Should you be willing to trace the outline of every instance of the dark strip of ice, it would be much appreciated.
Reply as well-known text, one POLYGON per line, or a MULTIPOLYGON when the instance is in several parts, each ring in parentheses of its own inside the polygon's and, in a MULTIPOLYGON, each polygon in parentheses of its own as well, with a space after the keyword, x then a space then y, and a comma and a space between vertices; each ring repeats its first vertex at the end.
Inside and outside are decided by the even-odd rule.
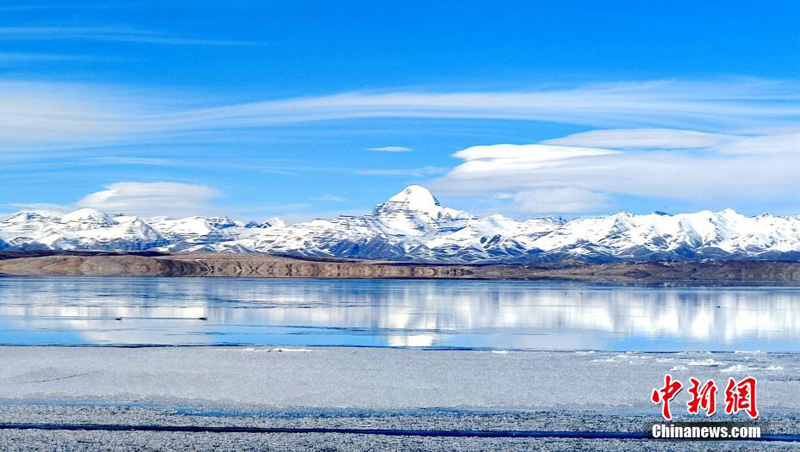
MULTIPOLYGON (((310 428, 256 427, 218 426, 166 425, 74 424, 0 423, 0 430, 54 430, 77 431, 146 431, 202 433, 250 433, 273 434, 337 434, 436 437, 518 438, 553 438, 576 439, 631 439, 640 440, 653 439, 646 432, 580 431, 492 430, 434 430, 388 429, 310 428)), ((747 441, 800 442, 800 434, 768 434, 756 439, 747 439, 747 441)))

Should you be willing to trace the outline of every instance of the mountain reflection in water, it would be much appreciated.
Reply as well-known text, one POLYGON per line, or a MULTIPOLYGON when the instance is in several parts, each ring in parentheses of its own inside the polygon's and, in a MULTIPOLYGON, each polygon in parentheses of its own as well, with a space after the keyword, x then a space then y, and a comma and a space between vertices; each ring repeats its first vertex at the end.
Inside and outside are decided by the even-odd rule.
POLYGON ((521 281, 244 279, 226 278, 122 278, 0 277, 0 344, 189 345, 238 344, 460 347, 504 349, 615 350, 736 350, 799 351, 800 345, 800 289, 788 287, 637 287, 561 282, 521 281))

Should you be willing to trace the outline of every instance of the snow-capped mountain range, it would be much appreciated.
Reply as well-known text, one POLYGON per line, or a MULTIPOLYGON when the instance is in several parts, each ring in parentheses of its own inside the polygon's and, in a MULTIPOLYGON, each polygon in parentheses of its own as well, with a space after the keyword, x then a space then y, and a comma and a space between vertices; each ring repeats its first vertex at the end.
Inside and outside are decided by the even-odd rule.
POLYGON ((549 262, 571 259, 590 262, 626 261, 660 261, 713 258, 723 259, 800 260, 800 216, 764 215, 749 217, 730 210, 672 215, 658 213, 643 215, 620 213, 604 217, 572 219, 538 218, 520 221, 497 215, 481 217, 445 207, 424 187, 412 185, 373 209, 372 214, 324 219, 289 225, 278 219, 245 223, 224 217, 195 217, 172 219, 164 217, 142 218, 125 215, 113 215, 85 208, 67 214, 39 211, 24 211, 0 220, 0 250, 48 250, 159 251, 168 252, 209 251, 263 253, 312 257, 338 257, 435 263, 506 263, 549 262))

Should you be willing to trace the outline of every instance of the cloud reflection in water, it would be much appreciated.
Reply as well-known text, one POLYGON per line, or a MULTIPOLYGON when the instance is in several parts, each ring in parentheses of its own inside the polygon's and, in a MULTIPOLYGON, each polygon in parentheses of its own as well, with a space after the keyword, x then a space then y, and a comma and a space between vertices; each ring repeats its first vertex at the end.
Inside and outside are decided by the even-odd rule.
POLYGON ((686 350, 733 350, 800 351, 800 289, 781 287, 628 287, 558 282, 247 279, 217 278, 89 278, 11 277, 0 279, 0 342, 7 344, 109 344, 207 345, 212 344, 470 347, 535 349, 686 350))

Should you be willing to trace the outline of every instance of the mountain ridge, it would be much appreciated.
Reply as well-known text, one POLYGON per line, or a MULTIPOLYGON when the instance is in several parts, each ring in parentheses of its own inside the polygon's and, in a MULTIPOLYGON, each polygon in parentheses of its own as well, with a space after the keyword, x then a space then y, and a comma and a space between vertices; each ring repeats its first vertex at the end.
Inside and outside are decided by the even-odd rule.
POLYGON ((621 212, 606 216, 566 220, 558 218, 539 218, 516 220, 497 214, 481 217, 443 206, 429 190, 419 185, 411 185, 363 215, 320 219, 289 225, 278 219, 247 223, 226 217, 144 218, 121 214, 110 214, 86 207, 66 214, 42 211, 23 211, 0 220, 0 250, 119 251, 268 253, 299 257, 340 258, 445 264, 511 264, 566 261, 571 260, 590 263, 619 262, 653 262, 707 259, 800 261, 800 216, 781 216, 766 214, 750 217, 729 209, 669 215, 662 212, 640 215, 621 212))

